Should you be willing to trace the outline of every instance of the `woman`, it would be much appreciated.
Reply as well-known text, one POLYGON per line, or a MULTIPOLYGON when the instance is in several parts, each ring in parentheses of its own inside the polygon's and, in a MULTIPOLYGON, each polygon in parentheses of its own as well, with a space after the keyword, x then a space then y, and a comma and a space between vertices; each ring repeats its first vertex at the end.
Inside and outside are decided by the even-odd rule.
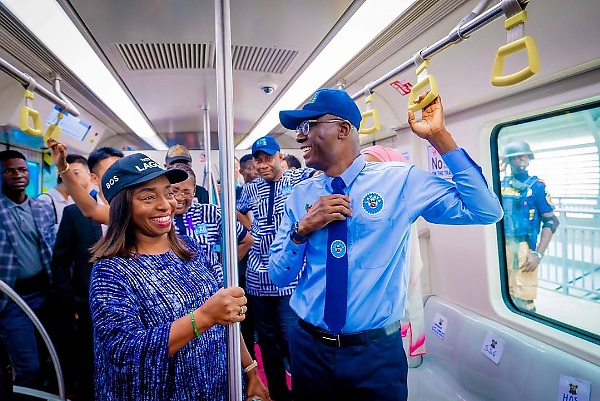
MULTIPOLYGON (((201 204, 192 202, 196 185, 196 178, 193 169, 188 165, 181 163, 176 163, 168 168, 174 168, 184 170, 189 175, 186 180, 172 185, 172 191, 177 203, 173 222, 177 234, 189 237, 198 243, 199 247, 207 254, 212 265, 216 266, 220 281, 224 278, 218 255, 222 240, 221 219, 221 210, 219 206, 212 204, 201 204)), ((253 243, 253 237, 243 225, 236 221, 236 229, 238 245, 238 261, 246 255, 253 243)))
MULTIPOLYGON (((90 287, 90 303, 95 338, 96 400, 227 400, 227 379, 225 325, 242 321, 246 310, 246 299, 240 287, 222 288, 206 256, 192 241, 184 244, 177 238, 172 223, 176 203, 170 184, 185 180, 188 174, 178 169, 165 171, 149 158, 139 153, 130 155, 116 162, 107 170, 102 179, 103 194, 110 205, 109 226, 105 236, 93 248, 94 267, 90 287)), ((242 365, 246 374, 248 398, 269 400, 269 395, 257 376, 256 365, 242 344, 242 365)))
MULTIPOLYGON (((424 314, 420 278, 422 263, 417 231, 414 224, 411 229, 411 254, 409 278, 409 283, 407 293, 407 298, 404 316, 401 321, 401 332, 404 342, 406 352, 410 357, 414 357, 426 354, 424 314)), ((375 145, 364 149, 360 151, 367 162, 405 162, 405 158, 399 153, 396 150, 379 145, 375 145)))

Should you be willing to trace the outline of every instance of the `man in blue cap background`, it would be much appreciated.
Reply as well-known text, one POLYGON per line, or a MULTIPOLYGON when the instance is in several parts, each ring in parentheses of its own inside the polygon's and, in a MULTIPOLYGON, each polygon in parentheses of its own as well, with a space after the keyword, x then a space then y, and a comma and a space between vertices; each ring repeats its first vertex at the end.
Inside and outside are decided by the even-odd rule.
POLYGON ((284 358, 289 359, 288 335, 291 328, 295 323, 296 316, 289 306, 289 299, 298 281, 292 280, 281 288, 274 285, 268 276, 268 252, 284 212, 284 204, 294 185, 314 174, 314 169, 284 170, 281 164, 283 157, 278 144, 274 137, 266 136, 256 140, 252 147, 252 153, 258 177, 245 185, 237 203, 238 218, 252 233, 255 242, 249 252, 246 273, 246 291, 249 309, 253 309, 257 334, 270 394, 273 399, 279 401, 291 400, 291 394, 286 385, 284 358), (252 212, 253 219, 251 223, 248 212, 252 212))
POLYGON ((398 326, 404 312, 408 285, 410 226, 422 215, 428 222, 443 224, 489 224, 497 222, 503 215, 498 199, 488 186, 479 166, 456 144, 444 125, 443 109, 439 97, 423 109, 421 122, 409 110, 408 122, 413 132, 430 143, 439 153, 453 173, 453 182, 442 179, 411 165, 396 163, 366 163, 360 152, 358 131, 362 115, 355 103, 345 91, 321 88, 301 110, 280 111, 280 120, 284 127, 297 130, 296 140, 304 152, 305 165, 324 171, 322 175, 298 184, 287 199, 279 229, 270 249, 270 279, 283 289, 291 282, 299 281, 289 303, 299 318, 290 335, 293 399, 297 401, 322 400, 406 401, 408 396, 407 381, 407 363, 398 326))

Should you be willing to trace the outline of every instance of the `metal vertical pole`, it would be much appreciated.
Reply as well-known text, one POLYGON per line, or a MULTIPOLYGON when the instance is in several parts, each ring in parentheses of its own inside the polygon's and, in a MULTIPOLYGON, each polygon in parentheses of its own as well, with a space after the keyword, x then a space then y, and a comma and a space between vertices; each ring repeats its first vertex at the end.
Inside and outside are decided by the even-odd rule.
MULTIPOLYGON (((234 166, 233 115, 233 91, 230 18, 230 0, 215 0, 216 58, 216 70, 219 151, 220 164, 222 221, 223 229, 222 254, 227 287, 238 286, 237 255, 235 217, 234 166)), ((239 323, 227 325, 228 341, 228 361, 229 401, 238 401, 242 399, 242 379, 240 346, 240 327, 239 323)))
POLYGON ((213 194, 213 183, 212 164, 211 147, 212 149, 211 138, 210 124, 209 105, 204 103, 202 106, 203 113, 204 133, 203 137, 204 141, 205 159, 204 177, 203 184, 207 190, 209 194, 209 198, 212 198, 213 194), (208 180, 206 179, 208 176, 208 180))

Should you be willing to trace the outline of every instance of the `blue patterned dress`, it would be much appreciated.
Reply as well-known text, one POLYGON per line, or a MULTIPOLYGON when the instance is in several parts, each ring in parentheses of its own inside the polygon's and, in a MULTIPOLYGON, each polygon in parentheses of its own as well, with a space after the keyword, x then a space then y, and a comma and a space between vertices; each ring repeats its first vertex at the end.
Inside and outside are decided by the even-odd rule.
POLYGON ((142 255, 138 257, 101 259, 94 264, 90 289, 90 304, 94 328, 96 401, 133 400, 159 401, 164 400, 227 400, 226 330, 224 326, 216 325, 190 342, 172 356, 168 358, 168 341, 171 323, 197 308, 220 288, 214 272, 201 250, 190 262, 181 261, 173 251, 156 255, 142 255))

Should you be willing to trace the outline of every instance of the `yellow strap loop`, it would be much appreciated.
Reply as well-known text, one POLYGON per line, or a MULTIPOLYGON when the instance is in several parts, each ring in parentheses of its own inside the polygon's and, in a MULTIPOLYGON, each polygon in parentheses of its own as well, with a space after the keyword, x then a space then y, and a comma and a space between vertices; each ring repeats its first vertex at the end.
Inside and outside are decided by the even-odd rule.
POLYGON ((43 135, 42 128, 42 122, 40 117, 39 112, 29 107, 28 100, 34 100, 34 95, 32 91, 25 90, 23 95, 25 99, 25 104, 21 107, 20 112, 20 129, 25 133, 32 136, 36 137, 40 137, 43 135), (29 118, 33 123, 33 127, 30 126, 29 118))
POLYGON ((429 62, 426 59, 417 69, 418 81, 411 89, 408 102, 408 110, 415 112, 421 110, 432 102, 438 95, 438 89, 437 82, 432 74, 429 74, 427 70, 429 66, 429 62), (426 91, 424 90, 429 87, 429 92, 418 104, 413 102, 419 97, 420 93, 426 91))
POLYGON ((520 37, 500 47, 497 52, 492 70, 491 84, 495 86, 510 86, 521 82, 531 77, 539 72, 540 68, 539 58, 536 44, 534 40, 531 36, 522 36, 524 23, 527 21, 527 12, 524 10, 505 20, 505 29, 510 32, 508 34, 509 38, 514 38, 513 31, 520 37), (519 71, 508 75, 503 76, 502 71, 504 66, 505 58, 522 50, 527 52, 528 65, 519 71))
POLYGON ((369 94, 371 95, 365 97, 365 102, 367 106, 367 110, 362 113, 362 119, 360 125, 359 132, 362 134, 372 134, 376 132, 381 128, 379 116, 378 112, 375 108, 371 108, 371 104, 374 99, 374 94, 369 94), (373 121, 373 126, 369 127, 368 128, 364 127, 366 119, 372 115, 373 121))
POLYGON ((53 124, 49 125, 44 135, 44 142, 46 142, 51 139, 58 141, 60 137, 61 133, 61 129, 59 125, 60 121, 64 116, 63 112, 59 112, 57 116, 57 121, 53 124))

